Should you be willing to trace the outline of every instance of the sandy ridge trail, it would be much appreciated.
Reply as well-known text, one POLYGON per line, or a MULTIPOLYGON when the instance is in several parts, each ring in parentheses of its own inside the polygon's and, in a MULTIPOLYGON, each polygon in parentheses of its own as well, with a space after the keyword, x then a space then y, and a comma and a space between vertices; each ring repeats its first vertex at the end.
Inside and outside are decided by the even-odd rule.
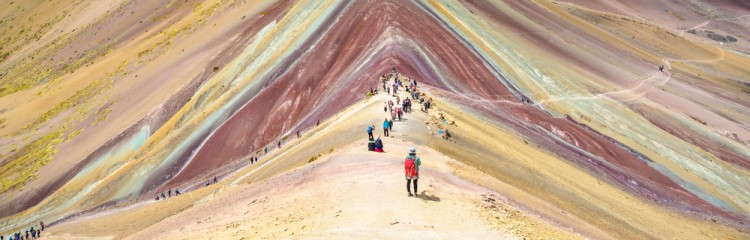
MULTIPOLYGON (((419 111, 418 104, 413 104, 416 111, 405 115, 405 121, 395 121, 392 137, 384 138, 385 153, 367 152, 365 127, 369 124, 376 125, 375 136, 382 135, 383 103, 394 98, 381 93, 334 116, 298 140, 293 140, 261 160, 259 164, 247 167, 217 184, 159 202, 151 201, 125 210, 116 209, 53 226, 47 232, 45 239, 311 239, 520 239, 528 238, 551 239, 575 239, 581 236, 525 213, 501 195, 461 177, 470 175, 473 180, 482 179, 483 184, 505 184, 420 143, 435 137, 424 123, 429 119, 429 115, 419 111), (416 147, 422 162, 418 199, 407 195, 403 173, 403 160, 410 146, 416 147), (315 157, 317 151, 320 157, 309 163, 311 155, 315 157), (405 136, 414 141, 405 141, 405 136)), ((403 92, 399 94, 403 100, 408 94, 403 92)))
POLYGON ((489 191, 451 174, 453 161, 431 150, 419 151, 424 161, 419 199, 408 197, 404 187, 401 153, 406 152, 410 143, 399 142, 389 145, 389 154, 366 153, 360 143, 356 143, 318 163, 294 170, 284 175, 214 196, 210 203, 202 204, 152 226, 134 235, 130 239, 183 237, 215 236, 219 239, 235 239, 245 236, 251 239, 262 238, 276 239, 292 237, 329 239, 334 238, 351 239, 374 238, 378 239, 413 238, 445 238, 449 239, 466 238, 516 238, 511 234, 482 221, 481 195, 489 191), (223 203, 229 203, 223 207, 216 206, 223 203), (184 226, 177 229, 172 226, 184 226))

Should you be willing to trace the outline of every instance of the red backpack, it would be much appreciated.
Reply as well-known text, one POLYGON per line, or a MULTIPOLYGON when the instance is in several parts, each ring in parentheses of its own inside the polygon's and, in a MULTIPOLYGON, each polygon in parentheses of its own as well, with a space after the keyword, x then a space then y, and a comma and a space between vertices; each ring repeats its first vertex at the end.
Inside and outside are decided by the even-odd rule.
POLYGON ((412 158, 408 158, 408 156, 405 161, 405 174, 407 178, 413 177, 417 175, 416 168, 414 161, 416 159, 412 158))

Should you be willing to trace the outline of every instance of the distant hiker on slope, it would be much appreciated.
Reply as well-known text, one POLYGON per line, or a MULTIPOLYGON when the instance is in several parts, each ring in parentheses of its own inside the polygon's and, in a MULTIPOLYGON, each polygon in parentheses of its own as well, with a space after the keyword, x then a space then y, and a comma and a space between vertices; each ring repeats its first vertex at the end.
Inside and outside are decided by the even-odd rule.
POLYGON ((367 129, 368 136, 371 140, 373 137, 373 135, 374 125, 369 125, 367 129))
POLYGON ((384 152, 383 148, 383 144, 381 139, 380 138, 379 136, 375 141, 375 152, 384 152))
POLYGON ((410 147, 408 155, 405 160, 405 176, 407 181, 406 185, 407 191, 410 197, 413 196, 417 196, 418 192, 418 186, 417 182, 419 177, 419 168, 421 164, 420 158, 416 156, 416 150, 414 147, 410 147), (410 186, 413 179, 414 193, 412 194, 410 190, 410 186))
POLYGON ((383 123, 384 136, 387 137, 389 136, 390 123, 386 117, 383 123))
POLYGON ((374 151, 376 150, 376 146, 375 141, 372 136, 369 136, 368 141, 368 151, 374 151))
POLYGON ((389 122, 389 133, 393 131, 392 130, 394 124, 393 119, 390 119, 389 122))

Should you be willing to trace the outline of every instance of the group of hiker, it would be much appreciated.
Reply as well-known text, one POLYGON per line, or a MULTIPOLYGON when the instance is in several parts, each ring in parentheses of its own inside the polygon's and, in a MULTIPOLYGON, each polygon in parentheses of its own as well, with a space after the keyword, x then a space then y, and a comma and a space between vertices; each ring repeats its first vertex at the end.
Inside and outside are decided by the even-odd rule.
MULTIPOLYGON (((25 230, 25 234, 24 235, 24 231, 17 232, 10 235, 7 239, 8 240, 29 240, 34 239, 41 238, 43 232, 45 228, 44 222, 40 221, 39 226, 39 228, 34 228, 36 227, 32 226, 28 229, 25 230)), ((7 240, 3 237, 5 236, 0 236, 0 240, 7 240)))
MULTIPOLYGON (((171 188, 165 192, 157 193, 156 196, 155 200, 157 201, 166 199, 172 197, 172 192, 171 188)), ((249 160, 251 165, 258 162, 258 157, 256 156, 250 156, 249 160)), ((182 195, 179 189, 179 187, 177 187, 174 191, 174 196, 182 195)), ((211 185, 211 181, 208 179, 206 179, 205 184, 206 187, 211 185)), ((279 140, 276 144, 277 148, 281 149, 281 140, 279 140)), ((213 178, 213 182, 214 184, 218 183, 218 179, 215 175, 213 178)), ((297 138, 301 138, 301 135, 299 130, 297 130, 296 133, 297 138)), ((263 152, 264 150, 264 154, 268 154, 268 147, 264 147, 263 152)), ((316 127, 320 125, 320 120, 319 119, 316 123, 316 127)))
MULTIPOLYGON (((412 100, 418 100, 423 104, 422 111, 427 111, 431 105, 432 99, 425 100, 425 93, 420 93, 417 89, 417 81, 414 79, 408 79, 409 85, 404 87, 404 83, 399 77, 399 73, 394 66, 390 74, 380 76, 379 80, 384 92, 390 96, 395 97, 395 101, 389 100, 384 103, 384 111, 390 118, 386 117, 383 122, 383 133, 385 137, 389 137, 393 127, 393 120, 402 121, 405 113, 411 112, 411 108, 412 100), (402 101, 399 95, 397 95, 399 88, 403 88, 410 93, 411 99, 407 98, 402 101)), ((419 168, 421 165, 421 159, 416 156, 416 149, 412 147, 408 149, 408 154, 404 162, 406 185, 408 196, 418 196, 418 188, 419 168), (412 185, 414 190, 411 190, 412 185)), ((372 134, 375 129, 374 125, 367 125, 368 141, 368 151, 383 152, 383 142, 379 135, 376 139, 372 134)), ((373 96, 377 93, 377 89, 371 89, 367 96, 373 96)))
MULTIPOLYGON (((172 197, 172 191, 170 187, 166 193, 166 194, 163 192, 161 192, 160 196, 158 193, 155 199, 157 201, 161 200, 162 199, 167 199, 168 197, 172 197)), ((174 190, 175 196, 181 195, 181 193, 179 190, 179 188, 175 188, 175 192, 174 190)))
MULTIPOLYGON (((213 182, 214 184, 218 183, 218 178, 215 176, 214 175, 213 182)), ((208 180, 210 179, 206 179, 205 187, 206 186, 208 186, 212 183, 208 180)))

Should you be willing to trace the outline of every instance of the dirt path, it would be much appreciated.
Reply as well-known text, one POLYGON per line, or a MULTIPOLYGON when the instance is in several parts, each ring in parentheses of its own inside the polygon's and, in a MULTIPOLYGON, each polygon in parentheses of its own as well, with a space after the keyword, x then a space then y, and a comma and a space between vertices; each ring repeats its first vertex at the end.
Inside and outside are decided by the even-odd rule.
POLYGON ((213 237, 217 239, 238 239, 243 236, 249 239, 274 239, 295 237, 328 239, 335 238, 374 238, 378 239, 409 238, 444 238, 448 239, 467 238, 477 239, 486 238, 516 238, 511 230, 494 226, 482 218, 489 214, 496 214, 499 218, 503 213, 499 211, 483 212, 482 195, 489 191, 451 174, 455 161, 429 149, 420 148, 419 154, 424 160, 418 198, 407 196, 402 170, 402 154, 413 144, 406 142, 398 142, 386 146, 389 152, 384 154, 369 152, 359 143, 355 143, 319 162, 266 181, 249 185, 243 185, 212 197, 206 202, 154 225, 130 237, 131 239, 184 237, 190 239, 213 237))
MULTIPOLYGON (((264 162, 214 186, 197 190, 169 200, 140 206, 54 226, 48 232, 47 239, 91 238, 118 239, 256 239, 299 238, 349 239, 353 238, 482 239, 521 239, 529 237, 581 238, 576 235, 562 230, 520 212, 499 194, 458 176, 472 175, 472 179, 494 179, 419 143, 432 136, 424 123, 429 116, 419 111, 419 106, 415 103, 416 112, 405 115, 405 120, 395 122, 392 137, 384 138, 385 153, 368 152, 366 146, 367 138, 361 125, 376 124, 375 136, 382 135, 383 103, 393 97, 379 94, 342 112, 302 139, 288 143, 282 151, 276 152, 264 162), (403 160, 410 146, 416 147, 422 163, 418 197, 408 197, 403 176, 403 160), (311 163, 279 175, 258 181, 255 175, 265 175, 295 164, 289 159, 306 149, 340 143, 342 141, 350 142, 344 146, 337 145, 334 152, 322 155, 311 163), (345 133, 357 128, 362 128, 360 135, 345 133), (338 135, 339 139, 332 138, 331 134, 338 135)), ((400 92, 401 100, 408 96, 405 92, 400 92)))

